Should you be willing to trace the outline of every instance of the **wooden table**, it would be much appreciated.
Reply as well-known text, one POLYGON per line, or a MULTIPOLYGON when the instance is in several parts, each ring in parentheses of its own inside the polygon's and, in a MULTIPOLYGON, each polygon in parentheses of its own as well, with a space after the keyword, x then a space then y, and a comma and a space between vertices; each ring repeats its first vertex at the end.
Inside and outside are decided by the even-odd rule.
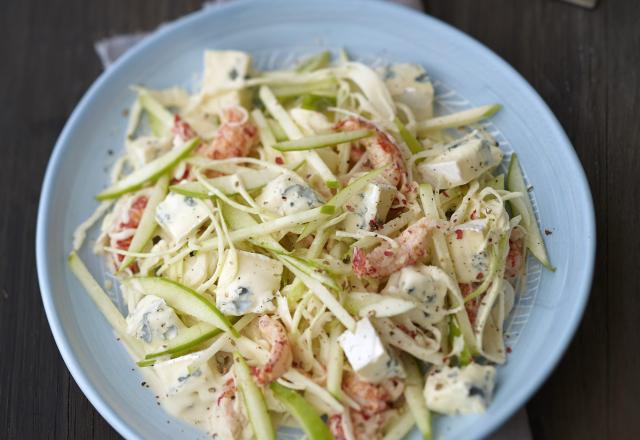
MULTIPOLYGON (((598 255, 593 289, 589 306, 575 339, 555 372, 528 404, 530 421, 536 439, 610 439, 640 438, 640 232, 640 40, 640 5, 634 0, 602 0, 597 10, 589 11, 551 0, 428 0, 426 10, 477 38, 513 65, 544 98, 565 128, 581 159, 591 185, 598 218, 598 255)), ((72 109, 101 70, 92 42, 109 35, 152 29, 160 23, 201 7, 199 1, 152 0, 131 2, 70 0, 66 1, 6 0, 0 4, 0 85, 0 131, 3 141, 0 150, 0 288, 0 437, 11 439, 70 438, 118 438, 116 434, 83 396, 65 367, 52 338, 41 303, 36 275, 34 251, 35 224, 41 181, 53 145, 72 109)))

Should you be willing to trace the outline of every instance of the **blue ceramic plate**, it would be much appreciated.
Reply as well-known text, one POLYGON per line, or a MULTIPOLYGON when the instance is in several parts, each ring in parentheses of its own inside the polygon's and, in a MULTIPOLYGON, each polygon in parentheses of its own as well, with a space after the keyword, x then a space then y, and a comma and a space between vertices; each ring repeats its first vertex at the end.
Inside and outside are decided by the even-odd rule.
MULTIPOLYGON (((528 261, 528 281, 509 320, 507 345, 513 348, 506 365, 500 368, 495 398, 486 414, 465 417, 435 418, 436 438, 482 438, 501 424, 533 394, 554 367, 575 332, 589 294, 595 247, 594 214, 587 181, 571 144, 549 109, 527 82, 499 57, 466 35, 430 17, 383 2, 331 0, 320 3, 275 1, 251 2, 243 0, 190 15, 161 30, 128 53, 94 83, 70 117, 56 145, 44 180, 37 225, 37 262, 43 301, 55 340, 68 367, 81 389, 106 420, 127 439, 204 438, 200 431, 171 418, 156 405, 152 393, 140 386, 141 376, 99 312, 65 266, 73 229, 96 208, 95 196, 108 180, 106 169, 113 161, 107 150, 120 148, 126 124, 121 112, 132 103, 131 84, 141 83, 154 87, 190 84, 194 75, 201 71, 204 48, 239 49, 253 53, 258 67, 271 68, 290 63, 296 56, 324 49, 346 48, 350 54, 369 62, 394 61, 419 63, 425 67, 438 87, 440 107, 448 110, 494 102, 502 103, 504 107, 489 126, 507 152, 517 150, 533 192, 542 226, 554 232, 547 238, 548 250, 558 272, 542 271, 537 263, 528 261)), ((101 273, 100 261, 87 252, 83 255, 96 275, 101 273)))

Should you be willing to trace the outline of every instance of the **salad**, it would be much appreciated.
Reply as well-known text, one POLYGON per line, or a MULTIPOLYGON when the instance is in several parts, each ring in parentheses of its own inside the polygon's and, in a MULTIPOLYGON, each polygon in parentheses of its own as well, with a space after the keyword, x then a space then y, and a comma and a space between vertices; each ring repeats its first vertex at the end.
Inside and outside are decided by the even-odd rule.
POLYGON ((497 170, 505 157, 496 140, 477 123, 501 109, 496 103, 442 116, 434 116, 434 89, 423 67, 401 63, 376 69, 326 51, 305 60, 291 70, 259 71, 252 69, 250 55, 241 51, 205 51, 201 86, 193 93, 177 87, 162 90, 134 87, 136 98, 130 110, 123 154, 112 167, 111 184, 96 196, 101 203, 94 214, 76 230, 68 264, 132 355, 166 411, 201 428, 214 438, 275 438, 278 426, 299 426, 309 439, 401 439, 416 426, 425 439, 432 438, 431 414, 451 415, 483 412, 490 404, 496 381, 496 366, 507 359, 503 325, 523 280, 527 251, 552 271, 516 155, 511 156, 506 176, 497 170), (125 317, 77 255, 91 226, 101 221, 100 235, 91 246, 107 263, 128 311, 125 317))

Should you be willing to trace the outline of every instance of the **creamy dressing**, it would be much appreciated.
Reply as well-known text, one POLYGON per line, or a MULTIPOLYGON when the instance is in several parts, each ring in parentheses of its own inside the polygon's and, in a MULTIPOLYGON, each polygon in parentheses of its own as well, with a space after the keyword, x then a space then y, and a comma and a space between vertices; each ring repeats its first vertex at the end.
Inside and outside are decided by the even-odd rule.
POLYGON ((224 378, 207 365, 201 366, 191 375, 187 370, 189 363, 194 360, 195 354, 171 360, 162 362, 153 367, 142 369, 147 383, 157 397, 158 401, 164 410, 172 416, 185 421, 203 430, 211 437, 225 439, 231 439, 232 437, 226 428, 228 423, 218 402, 222 395, 224 387, 224 378))

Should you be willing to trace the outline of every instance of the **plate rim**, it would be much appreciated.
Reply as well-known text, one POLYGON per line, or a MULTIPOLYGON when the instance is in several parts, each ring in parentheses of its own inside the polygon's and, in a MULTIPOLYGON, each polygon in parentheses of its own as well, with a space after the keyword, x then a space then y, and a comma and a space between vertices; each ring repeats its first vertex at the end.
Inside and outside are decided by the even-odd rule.
MULTIPOLYGON (((203 16, 219 14, 251 6, 261 0, 236 0, 228 3, 198 10, 183 16, 154 31, 120 57, 115 63, 103 71, 84 94, 69 117, 54 146, 44 176, 39 202, 36 227, 36 264, 42 301, 50 328, 59 351, 69 371, 83 393, 104 419, 124 438, 141 438, 133 427, 129 426, 93 387, 90 380, 72 351, 59 315, 55 312, 53 284, 48 267, 46 229, 51 207, 49 194, 53 192, 53 183, 67 147, 72 129, 109 77, 124 68, 158 39, 177 31, 203 16)), ((581 321, 590 295, 594 273, 596 242, 596 227, 593 200, 587 177, 575 150, 561 125, 547 104, 532 86, 507 62, 478 40, 451 25, 425 13, 421 13, 404 6, 382 0, 348 0, 371 8, 373 2, 381 14, 386 9, 395 14, 417 17, 441 28, 465 42, 488 58, 501 71, 513 78, 517 86, 543 109, 542 116, 561 141, 576 173, 574 178, 588 217, 584 219, 586 231, 587 264, 580 285, 576 286, 576 303, 561 336, 557 339, 555 352, 545 357, 536 374, 511 397, 509 404, 503 405, 491 419, 485 421, 481 429, 472 434, 480 438, 488 435, 499 427, 513 414, 524 405, 549 376, 565 353, 581 321)))

